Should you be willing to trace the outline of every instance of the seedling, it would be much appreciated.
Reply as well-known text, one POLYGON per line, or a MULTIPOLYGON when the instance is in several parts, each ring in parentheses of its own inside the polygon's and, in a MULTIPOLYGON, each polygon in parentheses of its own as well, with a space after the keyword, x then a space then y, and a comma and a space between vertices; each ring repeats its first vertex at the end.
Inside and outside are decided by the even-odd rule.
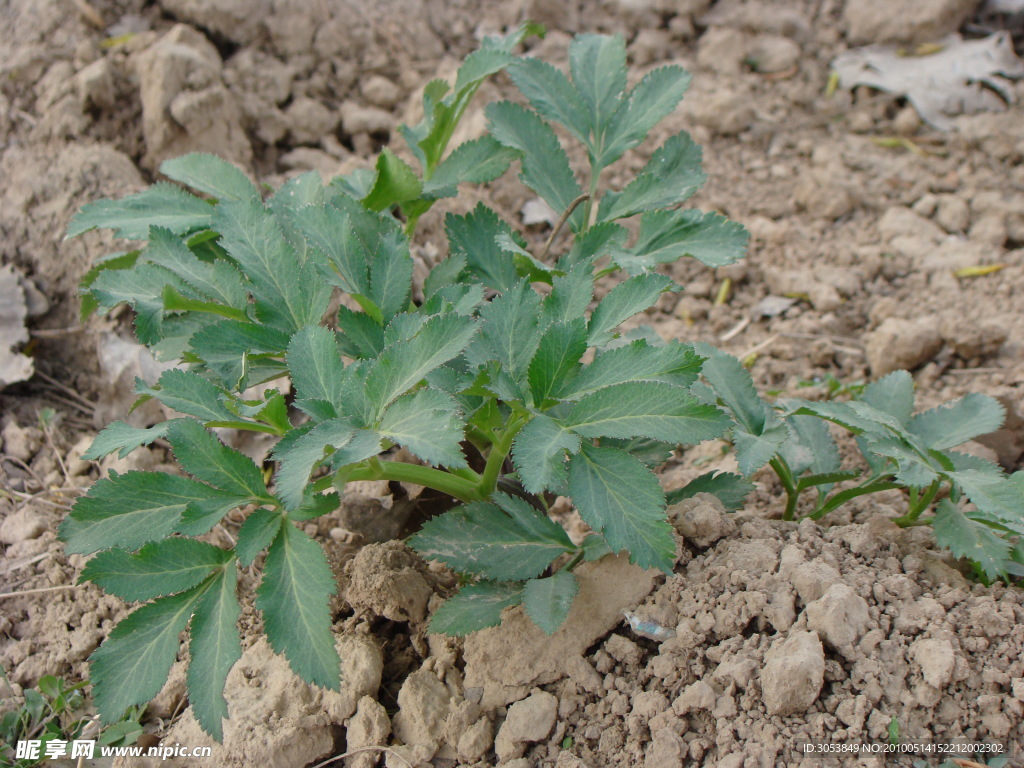
POLYGON ((770 404, 758 396, 748 371, 736 359, 700 343, 696 351, 709 357, 701 370, 706 381, 693 388, 704 401, 725 406, 735 422, 731 434, 740 471, 746 477, 768 464, 776 472, 787 497, 783 519, 795 520, 801 497, 807 492, 815 501, 803 515, 817 521, 859 495, 900 489, 908 499, 908 511, 893 521, 902 526, 932 525, 937 543, 960 557, 969 558, 980 577, 987 580, 1024 576, 1024 549, 1018 537, 1024 534, 1024 471, 1008 477, 989 460, 951 449, 1000 428, 1006 414, 994 398, 975 393, 915 415, 913 379, 907 371, 897 371, 866 386, 858 398, 850 401, 785 399, 770 404), (828 421, 855 435, 865 468, 843 466, 828 421))
MULTIPOLYGON (((137 381, 140 399, 155 398, 184 416, 142 430, 117 421, 102 431, 84 458, 97 459, 166 438, 186 475, 131 471, 99 481, 79 500, 60 530, 69 552, 93 554, 81 577, 142 606, 119 624, 91 659, 96 703, 107 722, 158 693, 175 658, 180 631, 190 628, 189 701, 200 724, 218 739, 227 709, 221 692, 228 671, 240 655, 236 573, 267 551, 256 599, 270 644, 308 682, 337 689, 340 675, 327 603, 336 586, 322 548, 296 525, 335 509, 346 482, 384 480, 420 484, 446 493, 463 504, 428 523, 410 542, 424 557, 441 560, 463 575, 464 587, 432 616, 431 630, 459 635, 499 623, 502 608, 520 603, 548 634, 564 621, 578 588, 573 569, 581 562, 624 550, 642 567, 671 571, 676 549, 659 482, 652 471, 677 446, 723 435, 731 423, 724 412, 690 394, 704 359, 687 343, 618 338, 617 326, 678 287, 655 268, 688 255, 716 267, 742 257, 747 233, 717 214, 677 208, 703 184, 700 150, 684 132, 668 138, 631 183, 598 197, 600 172, 640 142, 679 103, 690 78, 679 66, 656 69, 627 91, 624 42, 618 37, 580 35, 569 48, 572 79, 537 59, 518 59, 510 51, 531 27, 488 42, 462 64, 453 87, 437 80, 425 88, 423 122, 401 130, 420 171, 384 149, 374 169, 324 183, 313 173, 291 180, 266 202, 242 172, 212 156, 192 155, 165 163, 160 171, 211 200, 163 182, 126 199, 88 204, 71 224, 70 237, 100 226, 147 245, 103 260, 85 279, 86 310, 132 305, 138 339, 163 358, 184 362, 151 383, 137 381), (429 275, 414 303, 409 239, 420 216, 439 198, 457 194, 458 184, 491 180, 517 161, 523 182, 560 213, 569 243, 557 245, 558 227, 536 256, 525 239, 486 206, 445 218, 450 254, 429 275), (491 134, 446 152, 457 122, 484 77, 506 68, 530 104, 499 102, 486 107, 491 134), (209 431, 213 427, 275 435, 273 478, 209 431), (543 511, 554 494, 569 495, 594 532, 578 545, 543 511), (586 148, 590 168, 584 193, 548 120, 558 122, 586 148), (227 513, 240 508, 247 514, 231 550, 201 540, 227 513), (593 302, 595 279, 621 271, 627 274, 600 302, 593 302), (352 299, 325 323, 321 321, 336 290, 352 299), (639 216, 639 234, 632 242, 621 220, 639 216), (396 460, 398 446, 417 457, 419 464, 396 460)), ((722 489, 741 478, 720 475, 704 481, 722 489)))

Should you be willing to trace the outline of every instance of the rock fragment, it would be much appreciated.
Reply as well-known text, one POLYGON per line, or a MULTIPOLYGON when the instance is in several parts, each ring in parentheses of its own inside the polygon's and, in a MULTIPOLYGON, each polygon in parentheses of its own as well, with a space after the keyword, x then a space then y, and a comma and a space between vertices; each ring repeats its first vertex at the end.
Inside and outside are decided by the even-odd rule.
POLYGON ((865 350, 873 376, 879 377, 899 369, 912 370, 931 360, 943 346, 942 334, 931 317, 923 317, 912 320, 890 317, 883 321, 878 328, 867 335, 865 341, 865 350))
POLYGON ((46 521, 36 512, 29 508, 25 508, 4 518, 0 528, 0 544, 11 545, 38 538, 47 528, 46 521))
POLYGON ((761 675, 762 695, 769 715, 787 715, 805 712, 818 697, 824 681, 825 662, 823 648, 820 640, 814 632, 797 632, 774 644, 767 654, 761 675))
MULTIPOLYGON (((391 731, 391 724, 385 709, 377 700, 369 696, 364 696, 359 702, 356 712, 348 722, 346 729, 346 751, 352 751, 363 747, 383 745, 391 731)), ((373 768, 378 762, 379 754, 369 752, 350 756, 345 761, 346 768, 373 768)))
POLYGON ((495 742, 495 750, 500 761, 506 761, 520 756, 527 743, 540 741, 547 737, 554 725, 557 715, 557 700, 551 693, 539 692, 513 704, 509 709, 507 717, 498 732, 495 742))
POLYGON ((956 657, 952 645, 948 639, 928 638, 917 639, 912 645, 909 655, 920 667, 924 681, 935 688, 942 689, 951 681, 956 662, 956 657))
POLYGON ((843 16, 851 42, 860 44, 871 43, 918 43, 931 42, 957 30, 978 8, 978 0, 905 0, 896 4, 888 0, 846 0, 843 16))
POLYGON ((818 633, 820 637, 836 649, 848 648, 858 641, 869 625, 869 614, 867 602, 848 584, 840 583, 832 585, 820 598, 806 606, 807 625, 809 629, 818 633))

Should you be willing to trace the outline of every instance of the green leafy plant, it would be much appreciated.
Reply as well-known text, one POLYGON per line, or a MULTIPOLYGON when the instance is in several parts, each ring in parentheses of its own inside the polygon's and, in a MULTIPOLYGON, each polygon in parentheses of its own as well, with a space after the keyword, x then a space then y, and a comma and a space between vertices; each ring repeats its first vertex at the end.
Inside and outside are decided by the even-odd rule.
POLYGON ((818 520, 860 495, 900 489, 908 498, 908 511, 893 521, 902 526, 932 525, 937 542, 957 556, 969 559, 980 576, 987 579, 1024 577, 1024 548, 1019 537, 1024 534, 1024 471, 1006 477, 1001 468, 986 459, 951 449, 1001 427, 1005 413, 996 399, 975 393, 916 415, 913 379, 906 371, 896 371, 866 386, 857 399, 847 401, 786 399, 770 404, 758 396, 750 375, 738 360, 700 343, 696 350, 709 358, 701 368, 705 380, 694 388, 703 401, 722 405, 735 421, 731 433, 740 470, 747 477, 768 464, 777 474, 786 493, 785 519, 796 519, 801 497, 807 492, 814 500, 803 516, 818 520), (855 435, 863 466, 844 467, 828 421, 855 435))
MULTIPOLYGON (((102 431, 84 457, 92 460, 165 439, 186 475, 131 471, 99 481, 77 503, 60 530, 69 552, 93 554, 81 577, 126 600, 145 603, 119 624, 91 659, 96 704, 107 722, 158 693, 177 654, 179 632, 190 630, 187 682, 191 707, 201 725, 218 739, 227 710, 222 691, 227 672, 239 657, 237 568, 250 566, 266 551, 256 601, 269 642, 303 679, 332 689, 340 684, 328 602, 336 587, 325 554, 297 524, 333 510, 347 481, 388 480, 430 486, 463 504, 429 522, 410 542, 425 557, 443 561, 464 575, 464 587, 432 616, 431 629, 460 635, 499 622, 502 608, 519 603, 548 634, 564 622, 578 587, 573 571, 580 562, 623 550, 640 566, 671 571, 676 550, 663 493, 652 470, 678 446, 720 436, 731 426, 725 413, 690 394, 704 359, 689 345, 618 337, 617 328, 677 285, 655 268, 690 255, 713 267, 742 257, 747 234, 718 214, 678 208, 703 182, 700 150, 684 132, 668 138, 631 182, 598 198, 599 176, 676 107, 690 79, 678 66, 658 68, 627 90, 624 42, 618 37, 581 35, 570 45, 570 78, 544 62, 511 54, 530 26, 487 42, 460 67, 453 87, 434 81, 425 89, 423 122, 401 130, 418 170, 385 149, 373 169, 323 183, 315 173, 294 178, 265 201, 242 172, 212 156, 191 155, 164 163, 161 173, 210 199, 164 182, 124 199, 89 204, 73 219, 69 237, 100 226, 147 245, 103 259, 83 281, 88 310, 133 306, 137 337, 159 356, 184 363, 152 382, 137 382, 140 399, 154 398, 184 415, 142 430, 117 421, 102 431), (517 161, 521 180, 563 216, 541 252, 485 205, 444 219, 450 253, 415 287, 409 244, 419 218, 437 199, 456 194, 459 183, 491 180, 517 161), (484 77, 506 68, 530 105, 503 101, 487 106, 490 134, 447 151, 455 125, 484 77), (258 431, 278 437, 268 471, 220 440, 209 428, 258 431), (554 494, 569 494, 594 532, 578 546, 544 511, 554 494), (549 121, 556 121, 584 146, 590 161, 585 194, 549 121), (246 513, 232 550, 200 539, 236 508, 246 513), (596 303, 595 280, 620 271, 626 275, 596 303), (349 299, 324 318, 336 291, 349 299), (637 236, 619 222, 638 216, 637 236), (396 460, 399 447, 418 461, 396 460)), ((701 481, 727 495, 742 479, 721 474, 701 481)))
MULTIPOLYGON (((68 685, 62 678, 47 675, 40 678, 35 688, 27 688, 22 693, 23 703, 19 707, 0 713, 0 768, 27 768, 48 760, 18 759, 15 748, 19 741, 40 741, 40 754, 45 754, 46 744, 52 741, 69 741, 82 738, 85 728, 94 717, 87 712, 87 702, 82 691, 89 681, 68 685)), ((118 746, 133 744, 144 731, 139 723, 144 708, 134 707, 125 713, 121 719, 103 730, 98 739, 101 744, 118 746)), ((0 675, 9 687, 6 675, 0 669, 0 675)))

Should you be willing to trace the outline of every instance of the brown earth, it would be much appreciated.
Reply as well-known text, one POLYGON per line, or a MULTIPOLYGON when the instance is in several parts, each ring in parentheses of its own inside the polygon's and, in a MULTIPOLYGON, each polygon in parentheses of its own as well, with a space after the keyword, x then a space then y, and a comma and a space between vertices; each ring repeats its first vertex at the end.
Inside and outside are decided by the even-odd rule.
MULTIPOLYGON (((156 378, 160 367, 127 341, 125 315, 78 323, 76 284, 92 260, 114 248, 104 233, 63 243, 62 232, 81 203, 140 189, 163 159, 196 150, 220 153, 271 185, 311 167, 329 175, 366 163, 399 121, 415 119, 418 87, 453 68, 481 35, 533 17, 553 29, 531 51, 563 66, 568 35, 580 31, 622 32, 637 74, 671 60, 695 76, 682 108, 607 179, 616 186, 669 134, 686 128, 703 147, 709 182, 695 203, 744 223, 753 235, 747 260, 716 272, 688 262, 674 269, 686 292, 666 297, 644 320, 665 337, 709 341, 753 362, 759 386, 785 394, 821 396, 827 376, 854 383, 900 367, 913 368, 922 408, 975 390, 1001 397, 1011 416, 1005 431, 973 449, 1018 469, 1024 446, 1020 415, 1024 369, 1024 116, 1020 108, 956 118, 952 132, 935 132, 901 99, 865 90, 827 95, 830 60, 854 44, 887 40, 913 46, 955 30, 1015 21, 999 14, 980 17, 972 0, 893 3, 828 0, 618 0, 577 2, 396 0, 369 5, 341 0, 93 0, 2 0, 0 56, 0 255, 25 276, 36 378, 1 392, 0 585, 0 611, 0 661, 16 692, 49 673, 82 680, 88 656, 127 608, 91 586, 73 586, 82 558, 65 556, 54 532, 73 496, 109 468, 171 468, 160 447, 94 467, 77 458, 100 426, 126 412, 133 377, 156 378), (765 296, 799 296, 781 313, 765 312, 765 296), (957 278, 955 269, 1000 266, 982 276, 957 278), (43 408, 57 412, 44 432, 39 423, 43 408)), ((295 768, 362 746, 391 745, 412 765, 603 767, 881 765, 880 760, 802 755, 803 741, 886 742, 894 720, 901 738, 993 742, 1024 756, 1024 601, 1019 589, 972 584, 949 556, 934 551, 927 529, 899 531, 887 521, 903 504, 896 492, 842 511, 824 528, 780 522, 780 488, 763 474, 744 513, 728 516, 708 497, 672 509, 682 553, 674 577, 655 577, 614 558, 580 568, 582 592, 566 627, 547 639, 519 613, 464 642, 425 634, 425 616, 453 586, 451 576, 385 541, 397 535, 410 501, 382 483, 353 488, 343 510, 308 525, 326 544, 344 590, 334 606, 346 680, 340 694, 310 690, 258 639, 259 616, 246 604, 241 624, 247 652, 227 682, 231 719, 214 759, 191 764, 295 768), (638 635, 623 618, 623 609, 674 634, 638 635)), ((147 727, 168 743, 207 744, 185 704, 181 662, 147 714, 147 727)), ((678 487, 700 472, 730 466, 718 443, 690 450, 663 469, 665 487, 678 487)), ((514 222, 532 195, 511 174, 458 204, 485 200, 514 222)), ((419 248, 445 253, 437 210, 422 223, 419 248)), ((500 76, 475 103, 514 93, 500 76)), ((364 752, 347 760, 358 767, 384 763, 382 752, 364 752)), ((463 139, 484 130, 480 111, 467 117, 463 139)))

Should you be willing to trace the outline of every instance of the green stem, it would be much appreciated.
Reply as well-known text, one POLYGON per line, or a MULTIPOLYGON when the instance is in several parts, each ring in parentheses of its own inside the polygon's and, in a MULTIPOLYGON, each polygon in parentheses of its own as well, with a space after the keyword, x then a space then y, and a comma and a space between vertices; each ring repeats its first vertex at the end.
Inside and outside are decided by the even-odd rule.
POLYGON ((596 166, 594 156, 590 154, 590 158, 591 171, 588 195, 586 199, 584 210, 584 215, 583 232, 591 227, 591 219, 596 199, 599 178, 603 168, 596 166))
POLYGON ((585 556, 585 551, 581 546, 575 553, 570 560, 569 560, 558 570, 571 572, 580 562, 582 562, 585 556))
POLYGON ((782 519, 788 521, 794 520, 796 508, 799 496, 799 491, 791 469, 788 464, 782 457, 777 455, 770 461, 770 465, 778 476, 787 494, 787 500, 782 519))
POLYGON ((468 467, 457 469, 449 468, 447 471, 453 475, 463 478, 477 485, 479 485, 481 481, 481 475, 468 467))
POLYGON ((527 420, 519 414, 513 414, 510 418, 505 430, 493 445, 488 456, 479 487, 480 492, 485 499, 494 492, 505 460, 510 452, 514 439, 527 420))
POLYGON ((918 524, 918 519, 922 513, 928 509, 941 488, 941 481, 936 479, 919 498, 913 500, 907 514, 892 521, 901 527, 906 527, 918 524))
POLYGON ((488 494, 482 494, 480 485, 450 472, 432 467, 399 462, 383 461, 371 459, 364 466, 347 469, 345 476, 348 481, 369 480, 391 480, 425 486, 450 495, 464 502, 484 500, 488 494))
POLYGON ((274 435, 282 435, 283 433, 280 429, 267 425, 245 421, 212 421, 204 423, 206 427, 213 428, 227 428, 239 430, 259 432, 274 435))
POLYGON ((872 478, 862 484, 835 494, 816 510, 807 516, 812 519, 818 520, 854 498, 870 493, 888 490, 898 489, 902 486, 897 483, 876 478, 872 478))

